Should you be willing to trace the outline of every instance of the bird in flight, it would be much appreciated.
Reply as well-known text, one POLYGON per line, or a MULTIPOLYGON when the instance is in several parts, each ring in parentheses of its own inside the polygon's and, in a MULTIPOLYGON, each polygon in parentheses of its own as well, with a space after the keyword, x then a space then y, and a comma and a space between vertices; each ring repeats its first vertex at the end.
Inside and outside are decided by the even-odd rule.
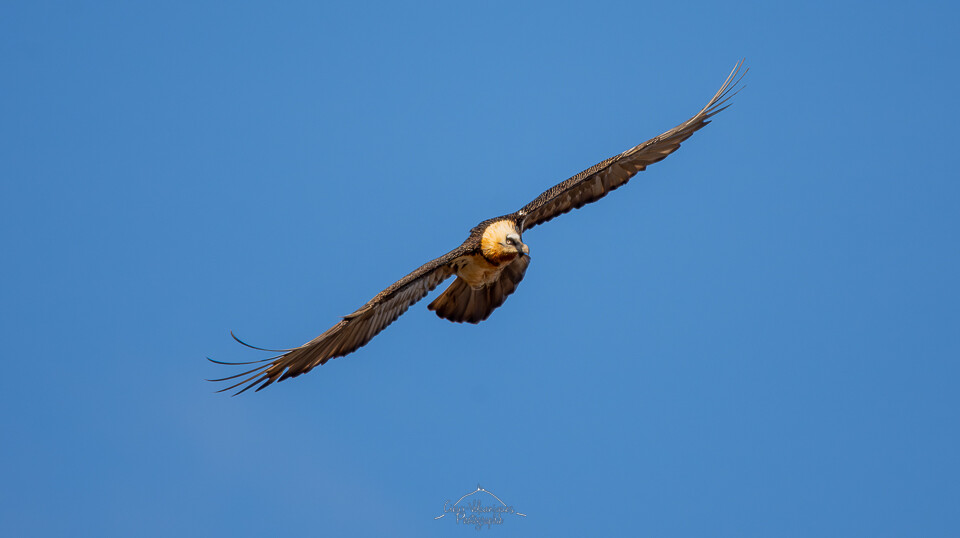
POLYGON ((274 350, 252 346, 233 336, 240 343, 253 349, 282 353, 256 362, 233 362, 211 361, 219 364, 236 365, 258 364, 255 368, 211 382, 237 381, 219 392, 240 388, 236 395, 255 387, 259 391, 275 382, 301 375, 330 360, 353 352, 367 343, 409 308, 450 277, 456 276, 454 282, 427 307, 440 317, 455 322, 479 323, 484 320, 515 291, 530 263, 529 248, 522 240, 523 233, 558 216, 597 200, 627 183, 636 173, 665 158, 679 148, 680 144, 708 123, 710 118, 726 108, 736 86, 746 73, 741 59, 706 106, 690 119, 651 139, 597 164, 554 186, 514 213, 486 220, 471 229, 469 236, 460 246, 420 267, 383 290, 361 307, 306 344, 292 349, 274 350))

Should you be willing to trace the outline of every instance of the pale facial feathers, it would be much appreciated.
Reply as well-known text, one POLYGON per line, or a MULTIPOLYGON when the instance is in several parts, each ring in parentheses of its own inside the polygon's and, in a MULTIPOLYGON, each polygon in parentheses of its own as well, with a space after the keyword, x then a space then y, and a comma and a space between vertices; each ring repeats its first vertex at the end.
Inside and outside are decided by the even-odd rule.
POLYGON ((529 253, 529 247, 522 243, 519 232, 512 220, 501 220, 490 224, 484 231, 481 238, 481 249, 485 258, 498 264, 513 260, 516 256, 529 253))

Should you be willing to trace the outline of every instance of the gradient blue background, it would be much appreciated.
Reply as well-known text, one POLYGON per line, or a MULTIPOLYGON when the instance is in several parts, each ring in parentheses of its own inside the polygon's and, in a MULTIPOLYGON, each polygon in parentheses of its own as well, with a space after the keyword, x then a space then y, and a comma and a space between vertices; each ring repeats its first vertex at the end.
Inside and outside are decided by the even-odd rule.
POLYGON ((957 172, 958 9, 945 2, 694 2, 411 4, 234 3, 10 2, 0 8, 0 222, 2 226, 0 520, 8 536, 460 536, 477 532, 433 517, 479 483, 528 515, 486 532, 508 536, 959 536, 960 264, 957 172), (751 69, 736 103, 674 154, 604 200, 524 234, 534 261, 516 295, 478 327, 450 324, 418 305, 359 352, 259 393, 230 398, 202 380, 235 372, 203 359, 250 360, 264 356, 232 342, 229 329, 259 346, 288 347, 307 341, 415 267, 459 244, 478 221, 515 210, 561 179, 684 121, 706 102, 741 56, 751 69))

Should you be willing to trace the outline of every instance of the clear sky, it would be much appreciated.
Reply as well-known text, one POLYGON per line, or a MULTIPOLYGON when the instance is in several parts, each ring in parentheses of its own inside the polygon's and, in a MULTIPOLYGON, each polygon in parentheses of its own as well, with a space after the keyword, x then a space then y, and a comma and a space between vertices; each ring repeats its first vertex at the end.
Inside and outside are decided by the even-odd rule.
POLYGON ((946 2, 543 2, 413 3, 59 2, 6 2, 0 10, 0 272, 0 333, 5 374, 0 382, 0 524, 8 536, 460 536, 477 532, 441 515, 444 504, 482 486, 527 515, 479 532, 508 536, 958 536, 960 496, 960 265, 957 162, 958 8, 946 2), (517 293, 480 326, 441 321, 421 302, 359 352, 258 393, 231 398, 203 380, 236 372, 204 360, 252 360, 266 356, 232 342, 229 330, 262 347, 292 347, 311 339, 408 271, 458 245, 475 223, 519 208, 556 182, 678 124, 699 110, 742 56, 751 70, 732 106, 670 156, 603 200, 524 234, 533 262, 517 293))

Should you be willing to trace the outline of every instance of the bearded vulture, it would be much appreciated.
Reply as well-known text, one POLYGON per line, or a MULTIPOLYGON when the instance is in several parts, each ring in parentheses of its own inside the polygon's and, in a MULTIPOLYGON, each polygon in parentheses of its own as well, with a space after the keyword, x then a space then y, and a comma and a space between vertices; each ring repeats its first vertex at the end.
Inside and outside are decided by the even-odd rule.
POLYGON ((417 302, 450 277, 457 277, 447 289, 427 306, 440 317, 455 322, 479 323, 484 320, 516 290, 530 262, 529 248, 522 240, 523 233, 558 216, 597 200, 627 183, 636 173, 665 158, 679 148, 681 143, 707 124, 710 118, 726 108, 736 86, 747 72, 741 59, 706 106, 690 119, 664 133, 597 164, 554 186, 514 213, 486 220, 474 227, 465 241, 453 250, 423 265, 380 292, 364 305, 306 344, 292 349, 272 350, 251 346, 234 336, 240 344, 260 350, 282 353, 259 361, 233 363, 210 360, 218 364, 239 365, 260 364, 253 369, 228 377, 210 381, 240 380, 218 392, 243 386, 236 395, 255 387, 258 391, 277 381, 301 375, 334 358, 344 356, 363 346, 417 302))

